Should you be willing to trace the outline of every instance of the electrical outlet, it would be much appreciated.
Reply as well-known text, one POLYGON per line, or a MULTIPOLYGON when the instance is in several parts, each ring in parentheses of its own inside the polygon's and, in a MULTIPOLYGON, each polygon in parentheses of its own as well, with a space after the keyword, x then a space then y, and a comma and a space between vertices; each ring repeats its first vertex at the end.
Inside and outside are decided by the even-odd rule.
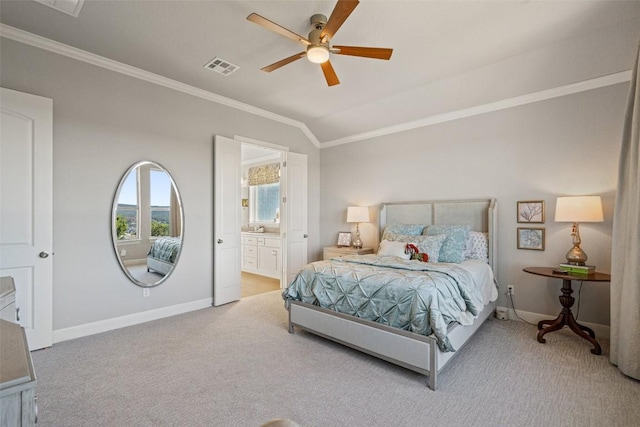
POLYGON ((148 297, 150 294, 150 289, 148 288, 143 288, 143 297, 148 297))
POLYGON ((514 294, 514 286, 512 285, 508 285, 507 289, 508 293, 509 294, 513 296, 514 294))

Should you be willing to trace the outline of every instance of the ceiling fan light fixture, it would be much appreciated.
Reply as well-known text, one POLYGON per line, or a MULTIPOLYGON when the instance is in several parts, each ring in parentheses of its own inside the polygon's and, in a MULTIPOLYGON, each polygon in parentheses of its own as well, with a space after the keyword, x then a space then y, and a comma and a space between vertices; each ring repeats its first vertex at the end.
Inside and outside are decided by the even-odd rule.
POLYGON ((320 64, 325 62, 329 60, 330 54, 328 47, 321 45, 315 45, 307 47, 307 57, 309 61, 313 63, 320 64))

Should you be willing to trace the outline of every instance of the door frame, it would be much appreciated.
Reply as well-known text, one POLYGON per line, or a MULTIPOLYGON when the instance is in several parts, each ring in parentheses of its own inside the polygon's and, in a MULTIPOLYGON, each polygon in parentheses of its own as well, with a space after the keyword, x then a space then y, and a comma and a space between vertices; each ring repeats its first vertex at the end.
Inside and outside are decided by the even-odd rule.
MULTIPOLYGON (((282 230, 286 230, 287 220, 287 216, 281 214, 284 212, 283 199, 283 194, 282 189, 286 188, 286 184, 283 186, 281 181, 280 203, 279 201, 281 216, 280 225, 281 251, 280 286, 281 290, 286 287, 287 281, 287 275, 286 268, 288 256, 286 234, 282 230)), ((289 152, 289 147, 267 142, 241 136, 235 134, 233 139, 237 141, 241 144, 253 145, 258 147, 280 152, 280 157, 279 161, 281 165, 284 160, 284 156, 283 153, 289 152)))

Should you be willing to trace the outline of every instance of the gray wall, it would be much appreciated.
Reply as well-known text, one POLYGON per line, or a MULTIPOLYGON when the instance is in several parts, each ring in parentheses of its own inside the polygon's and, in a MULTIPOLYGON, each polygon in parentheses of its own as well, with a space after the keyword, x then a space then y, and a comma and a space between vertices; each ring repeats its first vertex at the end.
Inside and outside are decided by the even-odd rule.
MULTIPOLYGON (((502 288, 514 284, 516 308, 530 312, 556 316, 560 308, 558 298, 561 281, 525 274, 521 269, 528 266, 554 266, 564 260, 564 254, 571 248, 570 223, 554 223, 555 198, 562 195, 597 194, 603 197, 605 222, 585 224, 581 227, 582 245, 591 263, 607 273, 610 268, 612 214, 617 178, 618 157, 628 85, 624 83, 599 89, 368 140, 321 150, 321 232, 323 245, 335 244, 336 232, 351 229, 345 222, 347 205, 373 206, 382 202, 439 199, 451 199, 495 197, 498 201, 498 274, 502 288), (546 206, 546 251, 517 250, 516 239, 516 207, 517 200, 545 200, 546 206)), ((609 283, 585 283, 581 295, 580 320, 609 325, 609 283)), ((360 226, 365 246, 375 246, 378 242, 376 222, 360 226)), ((499 305, 506 306, 506 298, 501 294, 499 305)))
POLYGON ((239 135, 290 147, 290 151, 308 154, 309 176, 309 246, 311 257, 319 252, 319 150, 310 143, 298 129, 32 47, 2 38, 0 81, 2 87, 52 98, 54 107, 53 140, 53 240, 54 244, 53 283, 53 329, 57 330, 212 297, 213 137, 217 134, 229 137, 239 135), (153 160, 163 165, 172 175, 181 193, 185 215, 183 252, 174 273, 164 284, 151 290, 151 296, 143 299, 141 289, 130 282, 121 270, 113 250, 110 232, 110 217, 113 197, 120 179, 129 166, 140 160, 153 160))

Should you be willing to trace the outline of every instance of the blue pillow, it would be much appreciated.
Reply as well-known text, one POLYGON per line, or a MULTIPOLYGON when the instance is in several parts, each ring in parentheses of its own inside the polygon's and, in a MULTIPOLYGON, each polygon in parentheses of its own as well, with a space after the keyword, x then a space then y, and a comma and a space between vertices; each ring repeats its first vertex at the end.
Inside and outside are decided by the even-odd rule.
POLYGON ((423 234, 430 235, 438 235, 443 234, 447 236, 440 249, 438 262, 458 263, 464 261, 464 252, 466 248, 466 243, 468 235, 471 230, 470 225, 429 225, 423 232, 423 234))

